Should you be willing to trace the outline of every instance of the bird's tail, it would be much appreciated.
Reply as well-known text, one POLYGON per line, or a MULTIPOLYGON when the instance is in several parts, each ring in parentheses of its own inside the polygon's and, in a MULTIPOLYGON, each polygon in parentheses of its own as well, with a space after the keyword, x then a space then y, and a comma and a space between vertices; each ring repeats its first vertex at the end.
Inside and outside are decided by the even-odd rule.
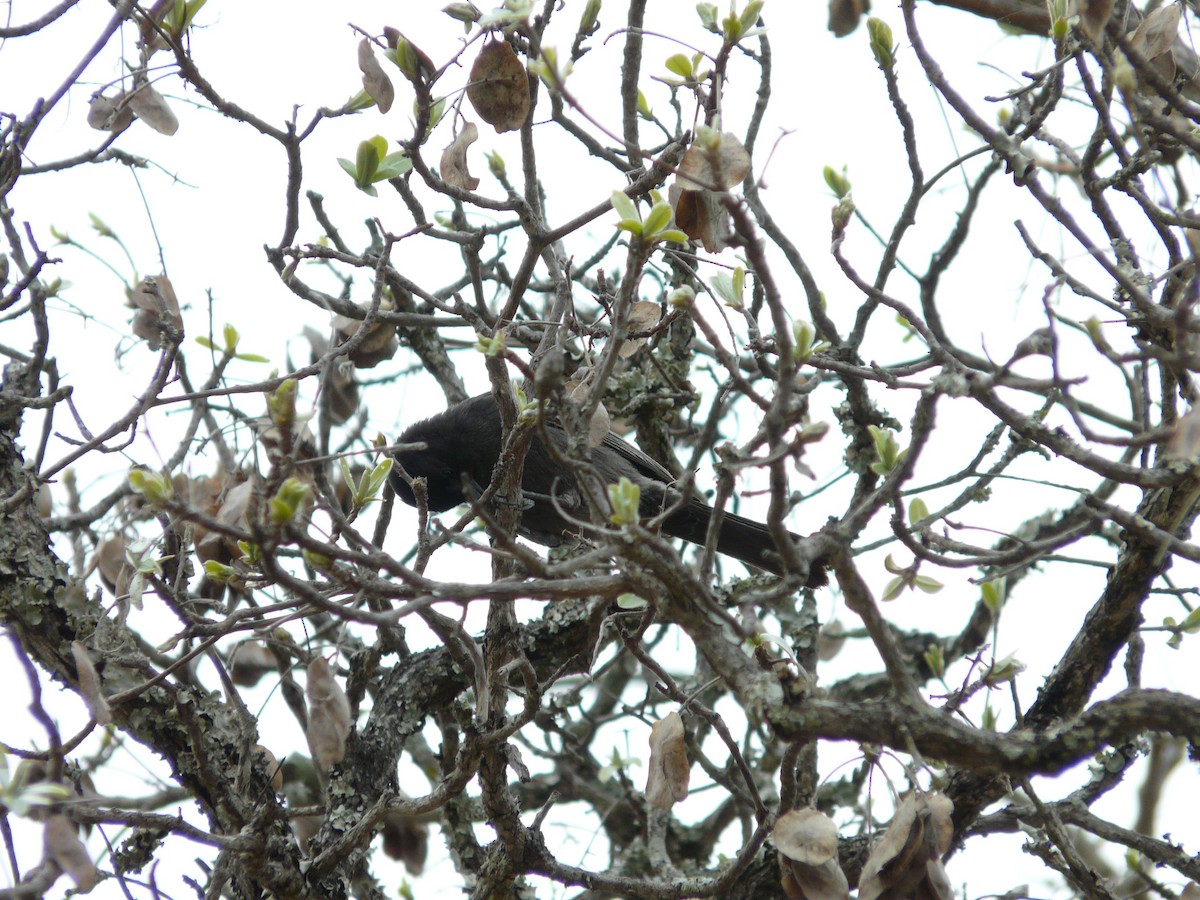
MULTIPOLYGON (((783 574, 782 560, 770 531, 764 524, 730 513, 725 513, 722 518, 716 548, 719 553, 733 557, 747 564, 778 575, 783 574)), ((702 546, 704 546, 713 510, 701 501, 693 500, 668 517, 663 524, 663 532, 702 546)), ((817 588, 827 583, 827 574, 822 560, 816 560, 811 567, 806 587, 817 588)), ((788 531, 790 540, 800 540, 800 536, 788 531)))

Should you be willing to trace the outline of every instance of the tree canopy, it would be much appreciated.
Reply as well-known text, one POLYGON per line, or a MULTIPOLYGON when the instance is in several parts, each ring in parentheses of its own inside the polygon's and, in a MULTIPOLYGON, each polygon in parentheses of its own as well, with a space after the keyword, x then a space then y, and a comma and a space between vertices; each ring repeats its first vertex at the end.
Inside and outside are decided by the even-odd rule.
POLYGON ((450 886, 474 897, 721 897, 1200 896, 1200 864, 1188 804, 1200 713, 1186 670, 1196 630, 1200 421, 1195 404, 1200 80, 1188 5, 955 0, 870 11, 864 0, 831 0, 820 23, 782 3, 683 4, 510 0, 500 7, 336 11, 338 34, 296 9, 278 33, 237 29, 243 10, 201 0, 62 2, 50 8, 14 3, 0 33, 0 69, 13 94, 0 108, 0 615, 14 718, 1 728, 0 827, 11 898, 63 892, 245 898, 421 896, 450 886), (452 442, 398 443, 413 422, 486 392, 497 417, 495 449, 457 418, 452 442), (959 32, 993 35, 985 72, 959 32), (292 32, 312 38, 321 58, 287 50, 292 32), (842 166, 852 132, 871 165, 842 166))

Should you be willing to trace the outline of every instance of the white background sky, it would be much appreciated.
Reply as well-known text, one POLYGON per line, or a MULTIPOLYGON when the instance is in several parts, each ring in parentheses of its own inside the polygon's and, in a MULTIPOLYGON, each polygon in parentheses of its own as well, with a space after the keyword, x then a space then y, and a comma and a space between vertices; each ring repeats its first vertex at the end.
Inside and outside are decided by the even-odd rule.
MULTIPOLYGON (((123 268, 122 254, 91 232, 88 213, 99 216, 122 237, 133 256, 137 276, 159 273, 155 237, 162 244, 190 337, 204 333, 210 316, 215 330, 233 322, 243 334, 243 349, 271 357, 271 366, 286 369, 289 340, 294 362, 307 362, 307 349, 295 340, 303 323, 326 329, 325 313, 303 307, 279 282, 262 253, 281 234, 284 158, 278 145, 198 105, 170 76, 159 84, 182 121, 177 135, 165 138, 136 123, 117 146, 152 163, 137 179, 116 163, 22 180, 9 199, 20 221, 28 221, 45 248, 53 225, 123 268)), ((826 30, 824 4, 769 1, 764 11, 775 53, 774 98, 760 139, 756 170, 766 178, 765 201, 813 267, 835 321, 849 323, 860 299, 841 276, 828 253, 831 196, 820 175, 823 166, 847 167, 859 208, 881 231, 890 228, 909 184, 897 127, 863 30, 837 41, 826 30), (766 151, 784 130, 768 169, 761 171, 766 151)), ((198 67, 223 96, 277 126, 293 114, 304 125, 319 106, 338 107, 359 89, 354 23, 372 34, 396 25, 437 62, 457 51, 463 30, 439 12, 440 3, 234 3, 209 0, 190 41, 198 67)), ((996 183, 978 219, 991 228, 975 259, 955 269, 941 291, 948 328, 966 346, 1002 359, 1038 324, 1045 273, 1030 266, 1011 223, 1022 217, 1048 250, 1075 257, 1011 183, 996 183)), ((121 281, 74 248, 58 248, 59 274, 71 283, 54 309, 54 354, 91 426, 109 423, 143 389, 154 355, 129 336, 121 281)), ((385 185, 376 200, 357 192, 335 158, 353 158, 357 142, 378 132, 393 142, 405 136, 412 92, 397 76, 397 103, 386 118, 375 111, 323 123, 304 147, 305 188, 325 195, 327 211, 351 244, 366 243, 362 220, 377 215, 393 233, 408 229, 407 211, 385 185)), ((968 15, 924 5, 919 10, 926 40, 956 85, 980 108, 1051 57, 1044 41, 1010 36, 968 15)), ((0 44, 0 108, 22 114, 61 83, 112 14, 108 2, 86 0, 43 35, 0 44)), ((997 651, 1018 653, 1034 674, 1049 671, 1103 582, 1102 570, 1075 568, 1059 580, 1023 585, 1014 615, 1024 626, 1001 632, 997 651)), ((901 86, 916 118, 926 173, 936 171, 977 142, 944 114, 905 43, 899 11, 888 4, 874 9, 896 32, 901 86)), ((552 222, 561 222, 605 199, 621 182, 544 127, 537 132, 552 222)), ((88 93, 121 74, 120 51, 135 58, 131 31, 124 46, 108 47, 84 75, 84 84, 53 110, 29 148, 29 163, 41 164, 78 153, 100 140, 85 124, 88 93)), ((1019 837, 998 837, 950 863, 951 881, 968 883, 971 896, 1038 881, 1042 866, 1018 851, 1019 837)), ((682 49, 664 36, 702 41, 691 1, 652 1, 645 42, 643 88, 654 110, 667 112, 667 88, 648 77, 667 74, 662 61, 682 49)), ((618 35, 583 58, 568 84, 591 114, 619 134, 618 89, 622 39, 618 35)), ((954 632, 978 592, 959 580, 938 596, 907 595, 885 610, 897 624, 954 632)), ((372 400, 372 425, 386 434, 441 407, 441 395, 415 378, 372 400)), ((954 218, 963 182, 951 175, 935 191, 948 202, 924 212, 901 257, 920 271, 954 218)), ((461 265, 456 254, 427 240, 398 248, 399 265, 413 280, 435 288, 461 265)), ((483 127, 469 159, 485 193, 500 194, 482 152, 499 149, 515 178, 520 168, 516 138, 483 127)), ((1064 493, 1029 493, 1014 485, 1012 503, 983 525, 1002 530, 1049 503, 1064 507, 1074 498, 1064 493)), ((1146 685, 1185 685, 1194 668, 1184 653, 1160 653, 1151 635, 1146 685)), ((726 126, 742 131, 756 85, 751 70, 735 68, 726 95, 726 126)), ((915 483, 932 481, 959 467, 979 444, 965 440, 924 464, 915 483)), ((878 329, 864 351, 886 363, 917 354, 899 346, 899 327, 878 329)), ((846 251, 871 273, 878 246, 862 227, 852 226, 846 251)), ((821 484, 841 473, 840 445, 832 439, 810 459, 821 484)), ((547 41, 566 53, 582 2, 569 0, 547 41)), ((106 494, 125 469, 80 470, 85 497, 106 494)), ((435 836, 429 874, 418 883, 418 897, 446 879, 448 862, 435 836)), ((941 418, 966 431, 981 421, 965 402, 945 404, 941 418)), ((78 700, 50 696, 67 733, 82 721, 78 700)), ((270 732, 287 750, 305 745, 289 716, 270 732)), ((194 380, 202 380, 207 355, 192 343, 186 350, 194 380)), ((45 4, 12 2, 11 22, 33 19, 45 4)), ((157 875, 163 885, 191 868, 192 848, 181 848, 175 873, 157 875)), ((822 672, 830 682, 855 670, 853 653, 822 672)), ((131 458, 153 464, 162 450, 142 441, 131 449, 131 458)), ((18 745, 30 739, 25 726, 4 724, 0 739, 18 745)), ((304 206, 299 242, 315 241, 321 232, 304 206)), ((685 820, 706 810, 703 792, 677 810, 685 820)), ((619 4, 609 1, 599 35, 612 33, 619 4)), ((245 365, 231 375, 257 381, 270 367, 245 365)), ((0 343, 25 346, 18 327, 2 327, 0 343)), ((1096 809, 1127 823, 1109 803, 1129 804, 1128 791, 1096 809)), ((482 386, 483 368, 476 358, 460 367, 482 386)), ((616 219, 593 222, 588 234, 604 238, 616 219)), ((912 299, 912 288, 896 279, 890 287, 903 299, 912 299)), ((1020 686, 1026 707, 1039 686, 1031 679, 1020 686)), ((131 780, 141 779, 140 761, 125 757, 131 780)), ((465 85, 467 68, 444 79, 447 86, 465 85)), ((26 699, 10 693, 10 712, 17 715, 26 699)), ((592 832, 578 833, 581 863, 592 832)), ((829 592, 822 599, 823 615, 837 611, 829 592)), ((644 747, 644 735, 631 734, 630 746, 644 747)), ((1182 812, 1163 821, 1192 824, 1182 812)), ((177 898, 186 891, 175 879, 169 888, 177 898)), ((887 580, 879 563, 874 586, 887 580)), ((1174 829, 1177 840, 1200 838, 1174 829)), ((384 866, 393 886, 401 875, 384 866)), ((98 895, 117 895, 110 882, 98 895)), ((797 290, 796 316, 805 316, 797 290)))

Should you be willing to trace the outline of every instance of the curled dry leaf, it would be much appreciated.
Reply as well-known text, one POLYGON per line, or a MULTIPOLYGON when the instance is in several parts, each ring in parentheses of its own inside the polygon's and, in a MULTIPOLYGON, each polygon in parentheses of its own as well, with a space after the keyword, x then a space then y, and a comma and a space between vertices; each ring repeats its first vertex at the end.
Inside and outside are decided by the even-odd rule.
POLYGON ((838 862, 838 835, 835 823, 827 816, 814 809, 808 808, 789 812, 780 817, 772 831, 772 838, 780 853, 781 879, 784 891, 790 900, 845 900, 849 895, 848 881, 838 862))
POLYGON ((676 182, 671 185, 668 191, 668 198, 673 208, 676 227, 711 253, 719 253, 728 245, 731 232, 728 213, 720 199, 720 194, 709 191, 685 189, 676 182))
MULTIPOLYGON (((603 402, 599 402, 589 421, 587 444, 589 448, 599 447, 611 430, 612 419, 603 402)), ((573 376, 566 386, 566 394, 568 399, 578 407, 582 405, 586 399, 590 384, 590 377, 579 379, 573 376)))
POLYGON ((124 538, 118 536, 105 539, 98 545, 94 560, 98 572, 105 587, 117 597, 125 595, 128 591, 130 580, 133 574, 133 569, 126 556, 128 543, 124 538))
POLYGON ((173 136, 179 128, 178 120, 163 96, 144 79, 135 84, 134 90, 129 94, 128 103, 132 112, 154 130, 167 136, 173 136))
POLYGON ((891 823, 869 855, 861 873, 858 900, 876 900, 883 897, 919 896, 933 900, 953 900, 953 894, 941 858, 949 849, 953 828, 950 817, 954 804, 941 792, 925 794, 914 792, 905 797, 896 812, 891 823))
POLYGON ((382 849, 389 858, 403 862, 408 873, 414 877, 422 874, 428 853, 428 842, 429 830, 427 825, 416 817, 399 812, 389 811, 386 816, 382 830, 382 849))
POLYGON ((838 37, 844 37, 853 32, 857 26, 861 18, 870 8, 870 0, 829 0, 828 7, 828 30, 838 37))
POLYGON ((443 180, 448 184, 463 190, 473 191, 480 185, 480 179, 469 174, 466 156, 469 146, 478 139, 478 128, 473 122, 467 122, 449 146, 443 151, 439 164, 439 172, 443 180))
MULTIPOLYGON (((1180 5, 1176 3, 1169 3, 1154 10, 1140 23, 1130 39, 1131 46, 1155 71, 1159 76, 1169 81, 1174 79, 1176 72, 1174 49, 1179 30, 1180 14, 1180 5)), ((1153 90, 1148 86, 1144 86, 1139 89, 1149 92, 1153 90)))
POLYGON ((1177 421, 1166 441, 1164 456, 1169 459, 1190 460, 1200 457, 1200 407, 1194 407, 1177 421))
MULTIPOLYGON (((627 330, 630 335, 642 335, 653 330, 661 320, 662 312, 658 304, 651 301, 642 301, 635 302, 630 311, 627 330)), ((646 342, 647 338, 643 336, 629 338, 623 343, 619 352, 620 358, 628 358, 635 354, 646 342)))
POLYGON ((52 515, 53 509, 53 503, 52 490, 49 483, 43 482, 38 489, 36 499, 36 507, 38 516, 44 519, 48 518, 52 515))
POLYGON ((308 703, 308 718, 307 737, 313 760, 320 774, 327 775, 330 767, 344 759, 346 740, 351 728, 351 716, 349 700, 338 682, 328 661, 323 657, 317 656, 308 664, 306 692, 308 703))
MULTIPOLYGON (((321 398, 322 408, 336 426, 346 423, 358 411, 360 396, 353 363, 349 359, 339 358, 334 360, 323 376, 321 382, 321 398)), ((310 345, 310 364, 316 364, 329 349, 329 341, 315 329, 306 325, 303 332, 310 345)))
POLYGON ((230 654, 227 664, 231 679, 238 686, 251 687, 257 685, 264 676, 276 670, 275 657, 261 641, 249 640, 236 645, 230 654))
POLYGON ((838 620, 834 619, 822 626, 818 635, 818 657, 820 661, 829 661, 836 657, 844 646, 846 639, 846 632, 844 627, 838 620))
MULTIPOLYGON (((251 504, 255 497, 255 484, 251 479, 236 484, 227 491, 223 500, 216 511, 216 519, 222 524, 230 528, 245 532, 249 527, 249 516, 251 504)), ((234 537, 197 526, 195 534, 195 543, 197 554, 202 562, 214 561, 226 564, 242 554, 234 537)))
POLYGON ((358 45, 358 65, 361 71, 364 90, 371 98, 381 112, 387 113, 393 104, 395 93, 391 80, 386 74, 374 53, 371 41, 367 38, 363 38, 358 45))
POLYGON ((1145 60, 1153 60, 1162 55, 1169 53, 1173 47, 1178 33, 1180 18, 1180 5, 1176 3, 1168 3, 1152 11, 1138 26, 1130 40, 1131 45, 1145 60))
POLYGON ((683 801, 687 797, 690 774, 690 764, 686 754, 685 731, 679 712, 673 712, 652 725, 650 739, 650 754, 647 783, 645 792, 648 804, 663 809, 670 809, 674 803, 683 801))
POLYGON ((129 298, 132 306, 138 310, 130 325, 134 334, 143 339, 152 350, 161 349, 164 331, 170 336, 177 335, 182 340, 182 321, 178 302, 170 280, 164 275, 145 277, 134 289, 129 298))
MULTIPOLYGON (((358 368, 372 368, 382 362, 392 358, 399 348, 395 325, 377 320, 371 326, 368 332, 354 347, 349 353, 348 358, 358 368)), ((332 322, 339 347, 357 335, 363 324, 363 320, 338 314, 334 316, 332 322)), ((394 308, 394 303, 385 297, 380 304, 380 312, 391 312, 394 308)))
POLYGON ((87 893, 96 886, 98 875, 96 868, 85 846, 78 836, 76 825, 66 815, 56 814, 47 818, 44 827, 43 838, 45 854, 65 873, 71 878, 81 893, 87 893))
POLYGON ((727 191, 739 185, 750 171, 750 156, 737 136, 729 132, 719 133, 711 130, 697 137, 685 153, 678 170, 677 181, 684 189, 715 191, 727 191))
POLYGON ((1098 43, 1102 42, 1105 28, 1111 15, 1114 5, 1114 0, 1077 0, 1077 7, 1080 18, 1080 22, 1085 32, 1092 41, 1098 43))
POLYGON ((255 744, 252 748, 252 752, 264 766, 271 779, 273 790, 277 793, 282 792, 284 782, 282 766, 272 752, 261 744, 255 744))
POLYGON ((516 130, 522 127, 529 115, 530 105, 528 80, 525 68, 510 45, 500 40, 492 40, 482 48, 471 69, 470 82, 466 90, 468 98, 479 116, 499 133, 516 130))
POLYGON ((98 91, 90 98, 87 124, 93 129, 115 133, 123 131, 132 123, 134 117, 125 94, 119 94, 114 97, 108 97, 98 91))
POLYGON ((79 683, 79 691, 92 717, 98 725, 103 726, 110 724, 112 720, 110 708, 103 694, 100 677, 85 646, 79 640, 71 643, 72 656, 76 667, 79 683))

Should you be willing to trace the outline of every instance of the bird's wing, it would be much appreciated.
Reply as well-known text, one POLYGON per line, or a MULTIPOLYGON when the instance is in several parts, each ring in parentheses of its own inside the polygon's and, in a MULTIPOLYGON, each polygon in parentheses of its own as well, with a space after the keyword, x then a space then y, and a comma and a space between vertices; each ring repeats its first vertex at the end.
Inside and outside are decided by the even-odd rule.
POLYGON ((602 441, 600 445, 613 451, 635 467, 646 477, 661 482, 665 485, 673 484, 675 478, 665 467, 632 444, 625 441, 610 431, 602 441))

